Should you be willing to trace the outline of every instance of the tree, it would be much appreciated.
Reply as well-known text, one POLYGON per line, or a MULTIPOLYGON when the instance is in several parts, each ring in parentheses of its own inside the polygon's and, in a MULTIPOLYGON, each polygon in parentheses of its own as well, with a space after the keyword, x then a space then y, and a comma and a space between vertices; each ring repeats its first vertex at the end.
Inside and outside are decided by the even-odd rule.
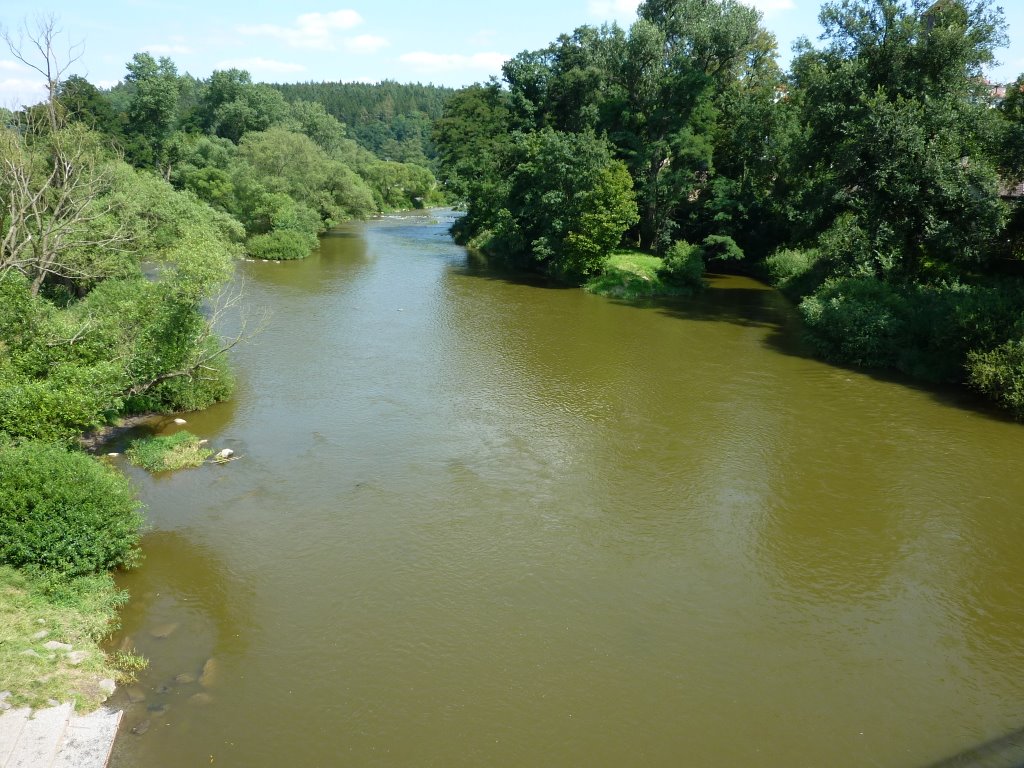
POLYGON ((959 0, 933 5, 923 0, 846 0, 826 4, 821 13, 826 45, 819 51, 806 44, 794 64, 794 93, 804 138, 797 147, 790 170, 799 185, 799 204, 810 211, 810 228, 833 231, 826 240, 828 255, 839 272, 897 279, 933 279, 979 268, 991 251, 989 245, 1003 227, 1006 212, 998 197, 998 179, 988 148, 997 113, 989 108, 983 69, 1002 40, 1001 13, 986 0, 959 0))
POLYGON ((57 52, 58 38, 61 32, 57 25, 56 17, 52 15, 40 15, 35 18, 34 26, 25 21, 16 37, 9 29, 0 26, 0 35, 15 58, 44 77, 47 90, 46 110, 51 131, 56 131, 60 124, 57 94, 65 72, 81 57, 85 47, 80 43, 69 44, 62 55, 57 52))
POLYGON ((31 294, 37 295, 47 280, 64 281, 79 289, 110 274, 117 260, 108 258, 108 251, 125 242, 126 236, 118 226, 102 227, 113 212, 110 204, 104 197, 110 186, 102 151, 96 136, 82 126, 69 126, 39 137, 0 128, 0 277, 13 270, 29 278, 31 294))
POLYGON ((630 176, 623 163, 613 159, 607 143, 590 133, 576 134, 547 130, 517 135, 511 153, 511 163, 514 168, 507 198, 495 224, 495 244, 511 255, 528 258, 549 274, 562 278, 576 278, 594 273, 600 268, 607 253, 619 244, 625 231, 637 221, 637 209, 630 176))
POLYGON ((127 113, 128 154, 136 165, 143 167, 158 168, 163 166, 165 145, 177 125, 179 91, 177 71, 173 62, 165 56, 156 61, 149 53, 136 53, 128 64, 125 82, 132 90, 127 113))

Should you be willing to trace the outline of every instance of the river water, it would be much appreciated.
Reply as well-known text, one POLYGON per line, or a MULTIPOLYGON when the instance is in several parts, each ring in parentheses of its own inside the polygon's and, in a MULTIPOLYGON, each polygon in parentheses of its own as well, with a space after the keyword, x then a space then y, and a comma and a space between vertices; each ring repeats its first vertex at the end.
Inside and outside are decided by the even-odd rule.
POLYGON ((112 646, 134 648, 152 661, 135 686, 115 695, 127 711, 112 761, 114 768, 216 766, 924 766, 1024 725, 1024 428, 945 394, 826 365, 802 353, 795 313, 779 295, 744 277, 717 277, 700 300, 643 308, 504 276, 471 263, 445 233, 451 216, 436 212, 355 224, 324 239, 319 253, 300 263, 240 265, 250 306, 272 313, 263 333, 233 353, 240 381, 234 401, 188 417, 189 429, 242 457, 236 462, 154 477, 129 468, 149 509, 144 565, 120 580, 133 596, 112 646))

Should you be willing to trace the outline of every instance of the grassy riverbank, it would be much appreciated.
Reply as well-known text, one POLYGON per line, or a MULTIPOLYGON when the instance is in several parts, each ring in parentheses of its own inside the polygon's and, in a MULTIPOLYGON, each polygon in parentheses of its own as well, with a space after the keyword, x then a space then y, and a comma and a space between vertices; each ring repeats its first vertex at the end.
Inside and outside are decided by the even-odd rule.
POLYGON ((67 579, 57 579, 37 576, 5 566, 0 566, 0 689, 11 693, 4 701, 13 706, 43 707, 54 701, 73 701, 78 711, 88 711, 100 705, 111 692, 109 682, 123 675, 98 645, 116 626, 117 610, 128 596, 116 589, 112 578, 106 574, 67 579))
POLYGON ((691 295, 695 288, 668 281, 664 266, 666 261, 662 258, 636 249, 620 249, 609 254, 600 273, 587 281, 583 287, 588 292, 607 297, 628 300, 676 295, 691 295))

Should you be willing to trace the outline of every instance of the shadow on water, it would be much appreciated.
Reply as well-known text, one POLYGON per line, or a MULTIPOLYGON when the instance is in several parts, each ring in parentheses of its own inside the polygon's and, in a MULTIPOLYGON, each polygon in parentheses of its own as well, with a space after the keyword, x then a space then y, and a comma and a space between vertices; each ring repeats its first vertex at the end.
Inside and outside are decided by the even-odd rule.
POLYGON ((1024 727, 1015 732, 973 748, 947 759, 931 764, 926 768, 1024 768, 1024 727))
MULTIPOLYGON (((705 293, 692 297, 664 297, 630 300, 611 298, 604 299, 619 306, 657 311, 665 316, 682 320, 725 323, 764 331, 763 346, 784 355, 813 361, 855 374, 867 376, 879 382, 901 386, 927 395, 941 405, 969 411, 999 422, 1016 423, 1012 416, 964 386, 933 384, 914 379, 900 372, 865 368, 827 361, 814 354, 802 321, 795 307, 779 292, 752 277, 707 273, 710 284, 705 293)), ((483 255, 467 251, 465 264, 458 268, 459 274, 513 285, 552 290, 581 290, 576 286, 555 281, 543 275, 509 268, 489 262, 483 255)))
MULTIPOLYGON (((709 274, 711 285, 702 295, 692 298, 666 298, 631 304, 640 307, 653 307, 666 316, 689 321, 723 322, 745 327, 763 329, 765 333, 762 343, 768 348, 781 354, 815 361, 855 374, 867 376, 877 381, 907 388, 923 393, 943 406, 969 410, 979 415, 1005 423, 1016 423, 1010 415, 965 387, 954 385, 929 384, 895 371, 865 368, 827 361, 814 354, 806 335, 806 330, 795 307, 779 292, 751 278, 709 274)), ((631 302, 618 301, 625 306, 631 302)))

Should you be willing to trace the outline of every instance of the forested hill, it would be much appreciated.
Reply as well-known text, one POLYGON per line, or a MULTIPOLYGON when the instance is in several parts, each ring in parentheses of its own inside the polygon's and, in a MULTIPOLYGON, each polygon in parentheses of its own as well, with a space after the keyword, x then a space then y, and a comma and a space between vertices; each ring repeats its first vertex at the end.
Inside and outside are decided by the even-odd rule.
POLYGON ((403 84, 393 81, 384 81, 376 84, 331 82, 284 84, 272 84, 290 103, 299 100, 319 103, 331 115, 346 125, 349 136, 383 159, 427 165, 437 156, 431 139, 432 124, 442 115, 445 103, 454 90, 442 86, 415 84, 403 84))

